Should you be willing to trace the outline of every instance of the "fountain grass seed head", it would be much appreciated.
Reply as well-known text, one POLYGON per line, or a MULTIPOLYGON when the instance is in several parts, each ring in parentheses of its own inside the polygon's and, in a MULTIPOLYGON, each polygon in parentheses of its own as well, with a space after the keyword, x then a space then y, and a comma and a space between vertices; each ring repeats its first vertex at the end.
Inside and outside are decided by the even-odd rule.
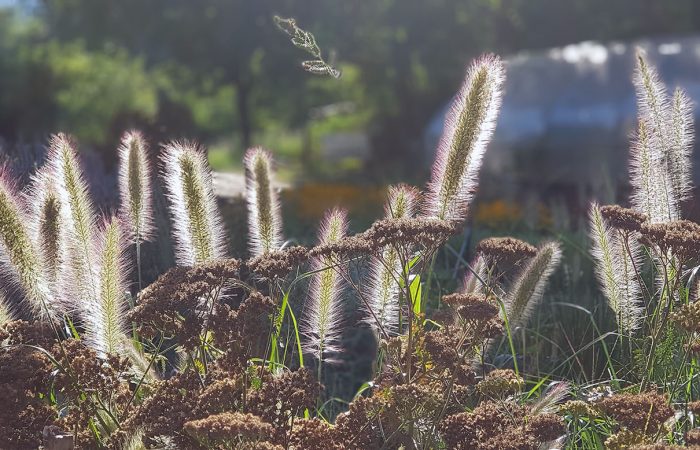
POLYGON ((62 309, 51 292, 49 284, 44 276, 41 258, 37 247, 33 241, 26 225, 31 220, 23 214, 28 208, 21 200, 16 192, 14 183, 11 179, 7 170, 4 166, 0 171, 0 245, 1 249, 0 260, 0 268, 14 284, 9 291, 16 290, 22 292, 33 314, 37 317, 44 319, 57 317, 62 309))
POLYGON ((96 246, 98 242, 96 230, 96 217, 93 204, 88 191, 88 187, 78 161, 77 154, 72 140, 63 133, 51 137, 46 170, 59 200, 60 222, 65 238, 67 265, 68 270, 61 274, 59 279, 60 291, 70 303, 73 308, 80 311, 91 307, 99 296, 99 268, 96 246))
POLYGON ((272 185, 272 179, 273 173, 272 169, 273 161, 270 153, 262 148, 258 147, 247 150, 244 160, 246 172, 246 192, 248 211, 250 253, 254 257, 279 249, 282 244, 282 223, 280 213, 279 201, 272 185))
POLYGON ((446 116, 443 134, 438 145, 431 180, 428 185, 428 191, 424 213, 427 217, 447 220, 463 220, 477 185, 477 179, 483 156, 496 124, 496 120, 501 101, 501 91, 504 78, 504 70, 502 62, 497 56, 487 55, 476 60, 468 70, 465 82, 457 94, 446 116))
POLYGON ((125 322, 126 302, 126 261, 123 254, 126 240, 119 221, 116 217, 112 217, 103 224, 101 232, 98 249, 100 268, 99 272, 100 280, 100 293, 91 308, 84 315, 86 330, 86 340, 91 347, 101 353, 121 354, 127 339, 125 322))
MULTIPOLYGON (((366 320, 377 332, 383 330, 387 333, 395 334, 398 330, 399 322, 399 304, 400 280, 405 276, 403 263, 398 249, 393 246, 386 246, 379 256, 375 256, 371 259, 368 299, 369 309, 366 320)), ((385 206, 385 218, 410 218, 414 216, 419 200, 419 193, 416 188, 406 185, 399 185, 389 187, 387 202, 385 206)))
MULTIPOLYGON (((303 347, 305 352, 318 356, 320 360, 324 360, 324 354, 340 351, 339 345, 341 336, 342 306, 341 302, 343 278, 340 273, 346 270, 345 264, 330 255, 315 257, 312 262, 312 269, 313 273, 309 296, 305 307, 302 325, 302 331, 305 337, 305 342, 303 347)), ((319 244, 329 244, 337 242, 347 234, 347 214, 345 210, 336 208, 327 212, 321 222, 319 233, 319 244)))
POLYGON ((558 265, 561 258, 561 252, 558 242, 547 242, 539 247, 536 255, 532 257, 523 269, 511 288, 505 302, 506 312, 510 327, 513 328, 525 324, 543 296, 548 280, 558 265))
POLYGON ((693 131, 692 107, 688 98, 681 90, 676 90, 672 98, 670 98, 654 67, 647 62, 642 51, 638 49, 637 58, 637 67, 634 79, 638 103, 638 131, 634 139, 630 155, 630 181, 633 189, 631 198, 635 209, 648 215, 652 223, 680 220, 681 202, 688 197, 690 190, 690 154, 692 149, 693 131))
POLYGON ((147 154, 147 145, 142 135, 137 131, 130 131, 124 134, 118 151, 119 155, 119 184, 121 207, 121 211, 127 226, 125 230, 129 239, 134 242, 141 242, 149 239, 153 231, 153 218, 151 192, 151 170, 147 154))
POLYGON ((226 256, 225 233, 213 191, 211 177, 204 152, 196 144, 187 141, 175 142, 168 143, 161 157, 163 164, 163 178, 166 186, 173 226, 173 238, 175 242, 177 265, 190 266, 226 256))
POLYGON ((591 253, 594 259, 596 275, 605 295, 609 305, 615 314, 616 320, 621 330, 629 333, 639 328, 642 320, 643 308, 641 304, 640 289, 635 273, 634 264, 639 264, 641 255, 641 248, 635 236, 626 240, 619 231, 611 227, 601 213, 598 203, 592 203, 589 214, 590 232, 592 243, 591 253))

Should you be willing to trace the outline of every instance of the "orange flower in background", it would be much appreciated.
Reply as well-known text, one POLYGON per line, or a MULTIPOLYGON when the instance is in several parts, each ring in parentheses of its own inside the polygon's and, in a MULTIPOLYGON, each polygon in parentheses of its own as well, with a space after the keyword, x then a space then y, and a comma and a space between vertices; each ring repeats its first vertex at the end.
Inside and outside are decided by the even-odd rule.
POLYGON ((375 212, 379 215, 386 193, 386 188, 373 186, 369 187, 346 184, 324 183, 309 183, 290 190, 286 190, 282 193, 283 201, 302 218, 315 222, 321 218, 325 211, 336 206, 341 206, 356 214, 370 213, 375 212))

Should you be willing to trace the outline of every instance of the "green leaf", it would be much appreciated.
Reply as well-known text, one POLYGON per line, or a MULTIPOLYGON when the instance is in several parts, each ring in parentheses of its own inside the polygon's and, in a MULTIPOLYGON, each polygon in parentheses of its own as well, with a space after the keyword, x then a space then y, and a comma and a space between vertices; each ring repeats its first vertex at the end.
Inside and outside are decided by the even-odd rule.
POLYGON ((422 295, 422 288, 420 275, 415 275, 411 282, 409 287, 411 296, 411 302, 414 314, 419 315, 422 309, 421 299, 422 295))

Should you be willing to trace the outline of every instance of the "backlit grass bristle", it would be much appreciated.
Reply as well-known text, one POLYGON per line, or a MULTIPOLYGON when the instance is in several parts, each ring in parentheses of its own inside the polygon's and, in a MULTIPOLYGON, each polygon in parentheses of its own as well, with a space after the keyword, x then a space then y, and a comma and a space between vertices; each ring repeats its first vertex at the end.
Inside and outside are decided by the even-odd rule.
POLYGON ((5 294, 0 293, 0 327, 9 322, 15 319, 15 315, 13 309, 10 304, 5 294))
POLYGON ((693 120, 692 109, 689 99, 682 90, 677 89, 670 98, 654 67, 647 62, 643 53, 640 49, 637 55, 637 68, 634 79, 638 102, 638 130, 631 149, 630 168, 630 179, 633 189, 631 199, 635 208, 648 215, 651 222, 656 223, 681 219, 681 202, 689 197, 691 185, 690 157, 693 141, 693 120))
POLYGON ((225 233, 220 215, 213 192, 210 172, 203 151, 194 143, 183 141, 166 144, 162 157, 163 165, 163 178, 166 186, 173 226, 173 238, 175 242, 177 265, 190 266, 224 256, 226 246, 224 237, 225 233))
POLYGON ((54 183, 47 169, 42 167, 33 177, 30 185, 25 195, 26 202, 30 207, 30 214, 29 229, 40 256, 45 278, 56 291, 60 288, 59 281, 60 275, 68 270, 66 263, 66 249, 61 207, 61 203, 54 183))
POLYGON ((512 328, 522 325, 527 321, 542 297, 549 278, 557 267, 561 258, 561 252, 558 242, 548 242, 539 247, 536 255, 527 263, 514 283, 506 300, 506 311, 509 324, 512 328))
MULTIPOLYGON (((370 265, 370 271, 368 299, 370 311, 366 320, 377 332, 381 330, 392 334, 398 332, 399 318, 399 303, 400 281, 404 276, 404 267, 398 251, 394 246, 386 246, 379 255, 372 258, 370 265)), ((398 185, 389 187, 388 198, 385 207, 385 218, 411 218, 415 213, 419 199, 419 193, 416 188, 405 185, 398 185)))
POLYGON ((486 55, 475 61, 469 69, 463 85, 457 94, 445 119, 444 130, 436 151, 436 157, 426 199, 424 214, 428 217, 447 220, 464 220, 467 209, 477 187, 477 179, 483 156, 496 124, 496 120, 501 102, 501 91, 504 78, 504 69, 500 58, 492 55, 486 55))
POLYGON ((147 241, 151 236, 153 229, 151 190, 151 170, 147 154, 147 145, 142 135, 137 131, 128 131, 123 137, 118 151, 119 155, 119 187, 122 213, 125 217, 127 226, 125 230, 129 239, 134 242, 147 241))
POLYGON ((633 237, 625 242, 619 232, 611 227, 602 215, 598 204, 594 203, 590 207, 589 217, 592 246, 591 252, 595 262, 596 275, 602 287, 609 306, 613 311, 620 330, 631 332, 637 329, 641 325, 643 310, 641 303, 641 296, 640 287, 636 278, 633 264, 638 264, 641 250, 637 240, 633 237))
POLYGON ((17 196, 14 185, 4 167, 0 171, 0 238, 2 250, 2 270, 15 285, 14 288, 22 292, 33 314, 40 318, 52 318, 58 315, 61 309, 51 291, 43 273, 40 255, 27 230, 28 217, 22 212, 28 209, 17 196))
POLYGON ((249 235, 249 242, 250 252, 253 257, 279 249, 282 244, 282 226, 279 201, 272 185, 273 172, 272 167, 273 162, 270 153, 261 148, 257 147, 248 150, 244 159, 246 174, 246 193, 248 209, 249 235))
POLYGON ((100 266, 100 294, 90 309, 84 313, 87 331, 86 340, 94 349, 103 354, 109 353, 116 354, 121 353, 126 339, 124 317, 126 309, 126 287, 125 283, 126 275, 125 261, 123 257, 124 243, 125 239, 120 226, 120 222, 115 216, 105 222, 100 238, 100 244, 98 249, 100 266))
MULTIPOLYGON (((331 256, 315 257, 312 264, 313 273, 309 297, 306 304, 302 324, 302 331, 305 336, 304 351, 316 356, 322 361, 325 354, 339 351, 341 332, 342 309, 341 300, 343 279, 340 272, 346 268, 331 256)), ((321 222, 319 233, 319 244, 328 244, 337 242, 347 234, 347 212, 337 208, 327 212, 321 222)))
POLYGON ((66 249, 68 271, 60 276, 61 291, 69 300, 72 306, 77 309, 89 308, 99 295, 99 280, 97 256, 95 252, 95 246, 98 241, 96 233, 96 217, 93 204, 88 191, 88 187, 78 162, 78 158, 72 140, 63 133, 51 137, 47 166, 46 170, 56 191, 59 204, 61 225, 65 227, 66 249))

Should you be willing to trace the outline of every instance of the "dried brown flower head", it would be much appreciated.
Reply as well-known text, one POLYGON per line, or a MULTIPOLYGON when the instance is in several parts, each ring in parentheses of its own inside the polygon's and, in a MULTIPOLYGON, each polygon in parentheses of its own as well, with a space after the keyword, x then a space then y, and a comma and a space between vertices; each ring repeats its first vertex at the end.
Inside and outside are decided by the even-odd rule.
POLYGON ((262 254, 250 260, 246 263, 250 271, 259 276, 266 279, 283 278, 287 276, 290 272, 307 261, 309 256, 309 250, 302 246, 293 246, 281 250, 277 250, 262 254))
POLYGON ((645 446, 652 443, 652 439, 647 435, 638 431, 628 430, 620 430, 620 431, 610 436, 605 442, 605 448, 611 450, 625 450, 633 448, 647 447, 645 446))
POLYGON ((587 402, 582 400, 573 400, 566 402, 559 406, 559 412, 565 414, 570 414, 575 417, 596 417, 597 414, 593 407, 587 402))
POLYGON ((459 450, 495 450, 499 449, 536 450, 540 443, 532 432, 526 428, 526 418, 528 411, 526 407, 510 402, 488 402, 480 403, 472 412, 464 412, 448 416, 443 421, 440 427, 440 432, 448 448, 459 450))
POLYGON ((233 444, 242 441, 247 442, 266 441, 268 437, 272 435, 273 429, 272 425, 261 420, 261 418, 252 414, 247 414, 236 412, 227 412, 219 414, 213 415, 201 419, 189 421, 184 424, 184 432, 207 445, 211 445, 215 443, 228 443, 233 444))
POLYGON ((137 323, 137 331, 146 338, 153 339, 162 331, 167 337, 174 337, 186 348, 193 348, 198 345, 203 322, 200 305, 213 293, 217 291, 232 279, 237 278, 240 262, 234 259, 222 259, 213 261, 190 268, 176 267, 171 269, 142 291, 138 301, 138 305, 127 314, 127 320, 137 323))
POLYGON ((688 332, 695 332, 700 331, 700 302, 697 301, 689 304, 683 304, 670 315, 670 319, 679 327, 688 332))
POLYGON ((523 241, 510 237, 492 237, 480 241, 475 250, 490 261, 502 264, 513 265, 524 259, 534 257, 538 250, 533 246, 523 241))
POLYGON ((335 442, 332 428, 328 423, 318 419, 305 419, 295 421, 289 442, 289 450, 342 450, 347 448, 341 444, 335 442))
POLYGON ((674 412, 667 400, 664 396, 654 393, 647 392, 638 394, 619 394, 603 399, 597 403, 597 407, 606 414, 616 420, 619 424, 628 429, 634 431, 653 435, 657 433, 666 420, 673 416, 674 412))
POLYGON ((648 222, 648 217, 644 214, 631 209, 626 208, 616 205, 608 205, 599 207, 601 214, 611 226, 626 231, 639 231, 643 223, 648 222))
POLYGON ((510 369, 497 369, 490 372, 482 381, 477 384, 478 391, 483 395, 495 398, 500 398, 520 392, 525 381, 518 375, 510 369))
POLYGON ((529 416, 527 422, 527 428, 535 437, 539 442, 547 442, 555 440, 565 434, 566 430, 564 423, 561 417, 555 414, 537 414, 539 415, 529 416))
POLYGON ((498 304, 492 299, 482 295, 476 294, 469 294, 453 293, 442 297, 442 301, 455 310, 464 320, 483 321, 487 321, 493 319, 498 315, 499 309, 498 304))
POLYGON ((700 224, 695 223, 687 220, 679 220, 665 223, 644 223, 640 229, 642 235, 641 240, 645 245, 654 246, 658 246, 664 254, 668 249, 676 256, 685 261, 693 259, 697 259, 700 254, 700 224))
POLYGON ((685 436, 685 442, 688 446, 692 445, 696 446, 700 446, 700 429, 696 428, 687 432, 685 436))

